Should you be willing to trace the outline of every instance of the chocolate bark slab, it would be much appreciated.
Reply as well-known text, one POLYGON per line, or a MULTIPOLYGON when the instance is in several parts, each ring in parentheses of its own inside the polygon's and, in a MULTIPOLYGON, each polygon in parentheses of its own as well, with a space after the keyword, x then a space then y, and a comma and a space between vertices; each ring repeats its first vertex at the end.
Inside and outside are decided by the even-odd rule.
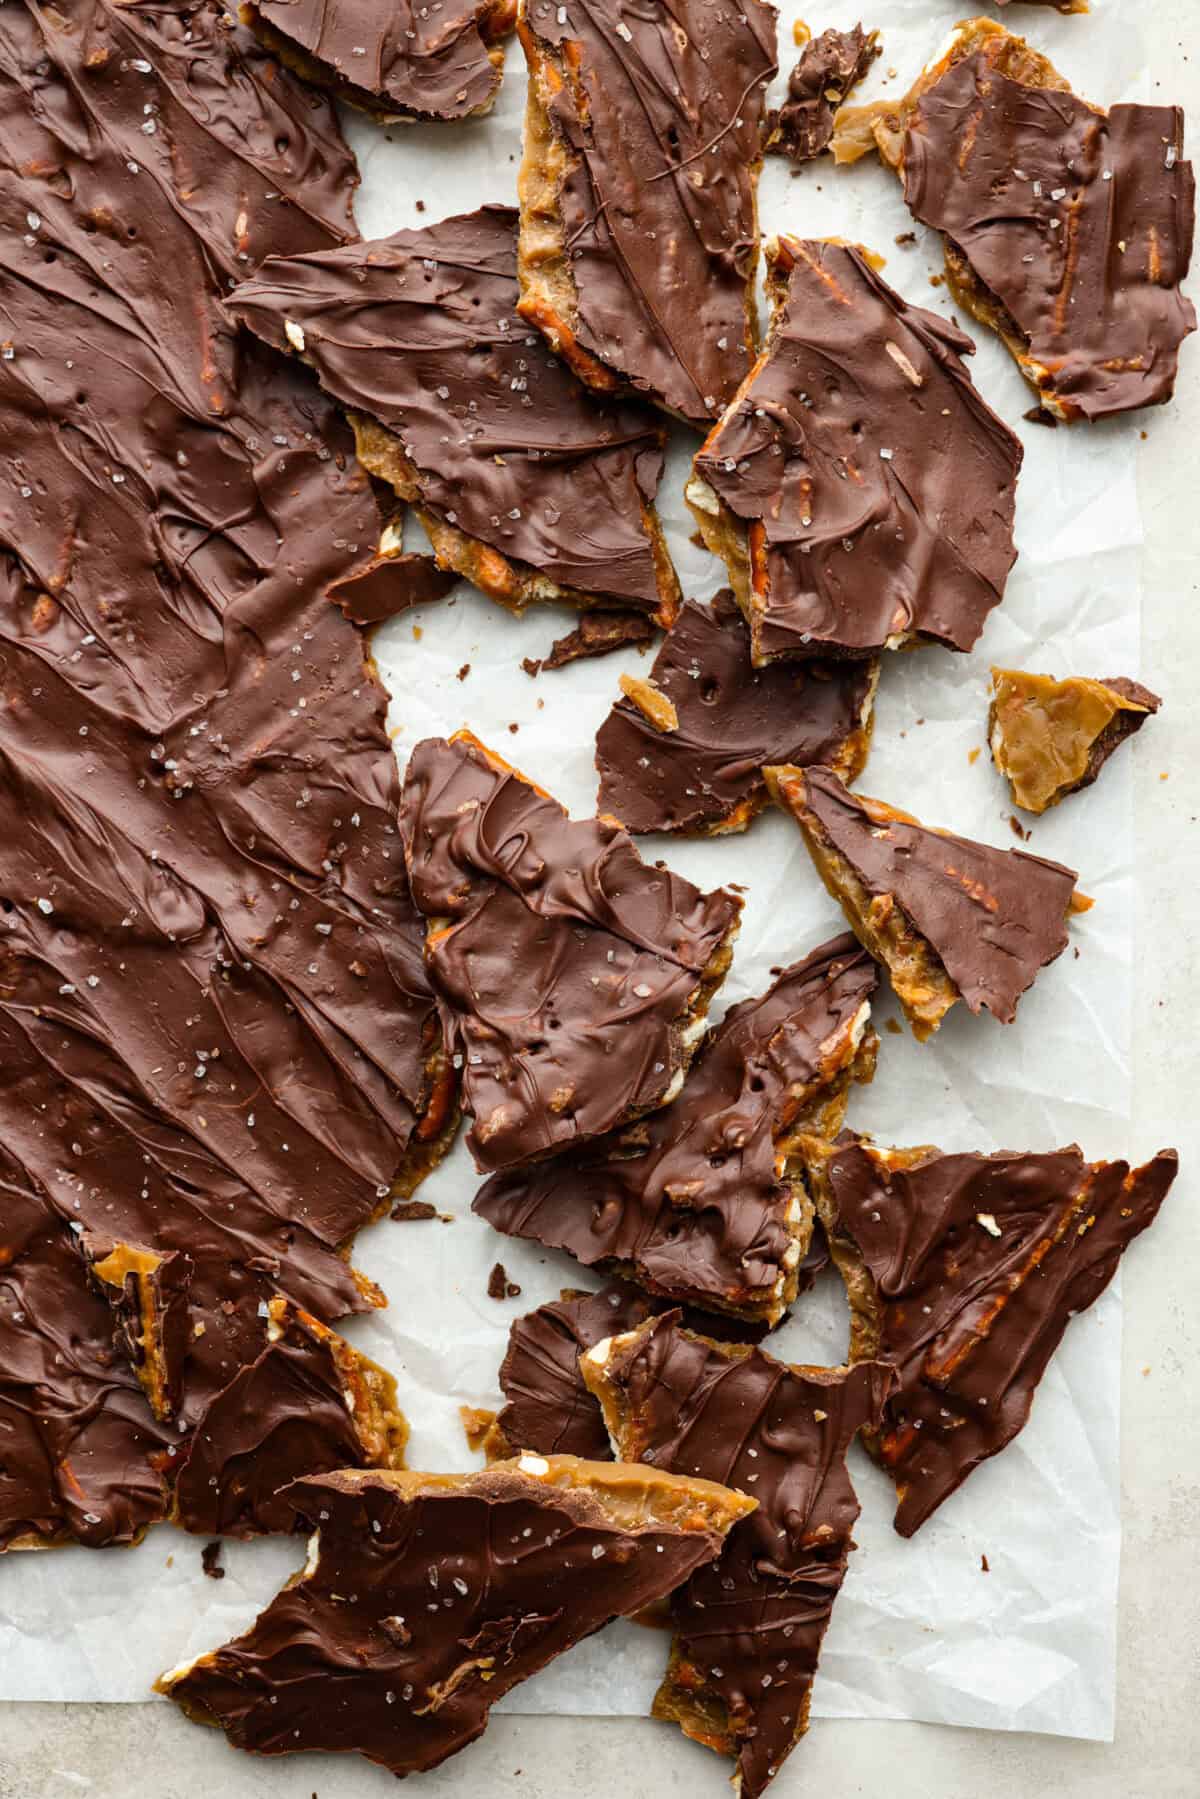
POLYGON ((571 820, 557 803, 464 731, 451 739, 426 739, 411 752, 403 791, 401 829, 414 900, 428 921, 426 960, 440 1002, 448 1047, 462 1070, 463 1107, 474 1118, 467 1140, 480 1170, 500 1169, 560 1152, 664 1105, 677 1094, 701 1034, 709 1002, 727 973, 742 901, 722 888, 706 895, 678 876, 643 863, 629 836, 611 820, 571 820))
POLYGON ((444 0, 437 8, 411 0, 389 0, 387 6, 364 0, 243 0, 239 15, 272 52, 304 79, 331 89, 336 96, 385 123, 416 119, 456 120, 487 112, 493 104, 504 65, 503 39, 515 23, 515 0, 444 0))
POLYGON ((1002 850, 928 826, 881 801, 850 793, 830 770, 767 769, 772 796, 798 822, 819 874, 866 949, 888 968, 895 993, 917 1040, 926 1041, 959 998, 976 1014, 985 1008, 1002 1023, 1012 1023, 1019 999, 1041 970, 1066 949, 1068 916, 1092 904, 1075 890, 1075 872, 1060 864, 1016 850, 1002 850))
POLYGON ((833 138, 835 110, 864 78, 881 52, 878 31, 865 31, 861 23, 845 32, 830 28, 808 42, 789 78, 786 103, 771 119, 773 133, 767 146, 770 153, 783 155, 798 166, 821 155, 833 138))
POLYGON ((849 935, 841 935, 782 973, 765 994, 734 1007, 708 1036, 675 1104, 645 1121, 567 1157, 495 1177, 482 1188, 472 1208, 499 1230, 566 1251, 582 1262, 624 1273, 653 1293, 750 1320, 777 1322, 796 1295, 812 1229, 812 1207, 791 1148, 796 1134, 813 1128, 834 1136, 841 1127, 850 1083, 873 1075, 876 1038, 868 1023, 877 970, 849 935))
POLYGON ((896 1531, 910 1537, 983 1460, 999 1452, 1025 1425, 1040 1380, 1073 1315, 1087 1308, 1103 1291, 1131 1240, 1151 1224, 1177 1172, 1177 1153, 1165 1149, 1139 1169, 1123 1161, 1088 1164, 1076 1145, 1052 1153, 944 1154, 935 1148, 900 1150, 853 1142, 813 1146, 810 1161, 819 1211, 851 1302, 851 1359, 880 1358, 896 1367, 900 1383, 868 1445, 897 1483, 896 1531))
POLYGON ((688 600, 659 650, 648 680, 669 702, 673 717, 665 731, 633 695, 619 699, 597 734, 596 761, 600 776, 598 809, 619 818, 630 832, 674 831, 714 835, 743 830, 769 800, 762 766, 779 762, 829 764, 849 783, 863 771, 869 746, 879 663, 863 660, 753 668, 750 656, 750 632, 732 595, 724 589, 708 607, 688 600))
POLYGON ((582 1360, 583 1377, 602 1405, 620 1459, 730 1482, 756 1495, 759 1510, 734 1528, 718 1565, 700 1570, 671 1597, 675 1636, 667 1673, 653 1703, 653 1716, 676 1722, 686 1735, 735 1760, 734 1786, 743 1799, 758 1799, 807 1728, 811 1691, 821 1645, 854 1545, 851 1533, 860 1508, 844 1462, 856 1433, 875 1424, 895 1376, 877 1363, 847 1369, 791 1366, 758 1349, 717 1343, 681 1328, 675 1312, 595 1346, 582 1360))
POLYGON ((640 610, 667 624, 675 614, 679 589, 652 505, 662 470, 663 431, 649 411, 629 401, 595 398, 517 314, 516 212, 505 207, 486 207, 431 226, 333 252, 268 263, 229 297, 233 315, 272 346, 301 353, 354 424, 360 462, 411 504, 430 537, 437 560, 515 611, 537 601, 640 610))
POLYGON ((746 383, 696 456, 687 497, 708 547, 726 562, 736 597, 748 620, 755 665, 783 656, 866 655, 923 641, 970 650, 1002 594, 1016 555, 1012 532, 1021 443, 979 396, 961 359, 975 346, 947 320, 909 304, 880 278, 860 250, 836 241, 781 238, 768 245, 769 287, 774 309, 767 344, 746 383))
POLYGON ((1093 419, 1167 401, 1174 389, 1180 343, 1195 329, 1195 309, 1179 290, 1192 258, 1195 204, 1192 168, 1182 158, 1184 113, 1171 106, 1117 105, 1106 112, 1075 96, 1055 67, 1020 38, 984 18, 963 22, 903 99, 841 112, 833 146, 839 160, 852 160, 874 147, 901 177, 913 216, 943 233, 948 283, 957 302, 1000 335, 1047 410, 1062 420, 1093 419))
POLYGON ((530 71, 520 185, 522 311, 585 382, 604 392, 631 387, 700 429, 730 401, 754 356, 754 287, 758 249, 755 193, 765 139, 764 89, 776 70, 776 11, 761 0, 675 0, 640 6, 584 0, 567 8, 547 0, 521 0, 518 29, 530 71))
POLYGON ((1100 681, 1073 675, 1061 680, 1025 671, 993 667, 987 734, 994 764, 1009 783, 1014 804, 1038 815, 1094 781, 1111 755, 1159 709, 1162 701, 1148 689, 1121 676, 1100 681))
POLYGON ((314 1528, 307 1564, 241 1638, 164 1675, 156 1685, 197 1721, 220 1726, 236 1746, 265 1755, 321 1750, 356 1752, 400 1775, 434 1767, 483 1733, 494 1701, 562 1652, 615 1618, 654 1603, 719 1554, 730 1527, 754 1509, 754 1500, 706 1481, 564 1457, 525 1457, 470 1475, 340 1472, 296 1483, 289 1495, 295 1510, 314 1528))

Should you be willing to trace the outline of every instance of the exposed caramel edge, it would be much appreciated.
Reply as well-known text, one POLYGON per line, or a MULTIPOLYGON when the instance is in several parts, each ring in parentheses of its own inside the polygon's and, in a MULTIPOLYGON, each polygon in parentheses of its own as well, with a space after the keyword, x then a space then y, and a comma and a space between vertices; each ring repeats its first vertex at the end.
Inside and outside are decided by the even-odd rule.
POLYGON ((993 667, 987 739, 995 767, 1009 783, 1013 804, 1038 816, 1096 779, 1098 752, 1102 757, 1114 735, 1120 734, 1119 718, 1123 711, 1149 716, 1151 709, 1101 681, 1076 675, 1059 679, 1022 670, 993 667))
POLYGON ((167 1392, 168 1382, 161 1336, 161 1325, 153 1277, 162 1263, 162 1256, 143 1246, 117 1241, 107 1255, 87 1264, 92 1279, 117 1297, 125 1295, 127 1281, 133 1280, 139 1323, 138 1342, 142 1360, 133 1367, 156 1421, 167 1422, 173 1415, 174 1409, 167 1392))

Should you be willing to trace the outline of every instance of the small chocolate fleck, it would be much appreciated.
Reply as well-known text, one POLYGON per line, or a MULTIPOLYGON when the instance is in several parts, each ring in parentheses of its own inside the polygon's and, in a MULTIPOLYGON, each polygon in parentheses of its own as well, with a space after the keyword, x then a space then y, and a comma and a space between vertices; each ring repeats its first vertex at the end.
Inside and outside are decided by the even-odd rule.
POLYGON ((223 1545, 220 1539, 208 1542, 201 1551, 201 1560, 203 1572, 206 1576, 215 1580, 222 1580, 227 1572, 220 1562, 223 1545))

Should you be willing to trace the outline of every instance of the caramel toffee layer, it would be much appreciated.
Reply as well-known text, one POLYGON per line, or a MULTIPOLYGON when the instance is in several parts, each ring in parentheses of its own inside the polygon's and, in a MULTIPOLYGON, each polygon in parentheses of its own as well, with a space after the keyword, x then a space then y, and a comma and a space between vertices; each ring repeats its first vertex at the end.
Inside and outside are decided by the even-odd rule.
POLYGON ((775 132, 768 146, 771 152, 784 155, 797 165, 814 159, 827 148, 833 136, 835 110, 862 81, 881 52, 877 32, 866 32, 860 23, 848 31, 826 30, 806 45, 789 78, 786 102, 774 119, 775 132))
MULTIPOLYGON (((431 533, 440 558, 502 599, 506 576, 488 563, 514 564, 537 577, 519 598, 561 598, 673 614, 676 586, 651 510, 662 469, 662 431, 650 413, 633 402, 594 398, 517 314, 516 212, 500 206, 371 243, 269 264, 229 299, 233 315, 272 345, 300 351, 316 370, 324 388, 354 415, 382 425, 403 468, 389 473, 399 491, 434 521, 431 533)), ((388 474, 386 448, 376 471, 388 474)))
POLYGON ((679 831, 713 834, 743 829, 768 800, 762 766, 779 762, 832 765, 848 782, 856 778, 866 762, 878 665, 867 660, 807 664, 782 663, 756 670, 750 660, 750 632, 732 595, 724 591, 708 606, 685 602, 654 663, 648 681, 670 704, 675 720, 663 730, 634 695, 619 700, 597 734, 598 810, 617 816, 630 832, 679 831))
POLYGON ((794 1298, 811 1230, 812 1210, 798 1176, 789 1166, 788 1136, 819 1114, 826 1132, 839 1129, 849 1080, 872 1073, 874 1040, 867 1023, 877 977, 873 962, 844 934, 781 974, 764 995, 733 1007, 706 1040, 679 1097, 667 1110, 570 1156, 495 1177, 482 1188, 473 1209, 501 1231, 565 1250, 587 1265, 614 1266, 657 1294, 774 1323, 794 1298))
MULTIPOLYGON (((244 52, 215 11, 94 3, 54 12, 9 5, 0 10, 0 223, 5 233, 0 403, 12 480, 0 487, 0 1133, 25 1185, 96 1242, 151 1255, 149 1320, 132 1324, 123 1271, 94 1290, 114 1301, 110 1320, 182 1447, 211 1400, 265 1345, 261 1310, 279 1290, 324 1321, 379 1302, 342 1253, 392 1189, 417 1179, 452 1115, 452 1085, 439 1076, 437 1020, 394 821, 399 789, 379 687, 364 665, 361 638, 323 593, 375 547, 379 514, 335 413, 304 373, 232 333, 218 295, 257 256, 334 245, 349 232, 345 198, 352 167, 326 104, 300 92, 253 44, 244 52)), ((88 1506, 106 1520, 123 1504, 119 1491, 88 1506)), ((73 1306, 91 1306, 80 1260, 73 1306)))
POLYGON ((563 1150, 664 1104, 677 1093, 700 1034, 709 998, 724 976, 742 902, 722 888, 706 895, 671 872, 643 863, 629 836, 610 820, 571 820, 557 803, 463 732, 453 740, 425 739, 409 757, 400 821, 414 899, 430 923, 425 955, 441 1006, 448 1047, 462 1070, 464 1108, 474 1117, 468 1140, 479 1168, 499 1169, 563 1150))
POLYGON ((897 1531, 910 1537, 981 1461, 1001 1450, 1025 1426, 1040 1379, 1073 1314, 1085 1309, 1104 1291, 1127 1244, 1153 1221, 1178 1169, 1175 1151, 1163 1151, 1141 1169, 1119 1162, 1087 1164, 1076 1146, 1048 1154, 945 1155, 936 1149, 890 1150, 849 1143, 824 1148, 824 1172, 815 1180, 820 1212, 852 1302, 852 1358, 877 1357, 896 1366, 900 1383, 871 1447, 898 1485, 897 1531))
POLYGON ((566 8, 550 0, 521 0, 519 29, 530 72, 524 160, 520 176, 522 311, 592 386, 630 385, 691 423, 702 426, 730 401, 753 358, 753 290, 758 248, 755 191, 764 142, 764 89, 776 70, 776 12, 761 0, 676 0, 614 6, 583 0, 566 8))
POLYGON ((670 1601, 675 1632, 668 1671, 654 1701, 653 1715, 678 1723, 685 1733, 736 1761, 736 1790, 747 1799, 760 1796, 804 1731, 821 1643, 846 1571, 859 1504, 844 1463, 857 1431, 875 1425, 894 1376, 878 1364, 835 1369, 791 1366, 760 1350, 719 1344, 680 1328, 676 1312, 599 1346, 581 1364, 588 1384, 601 1401, 620 1458, 722 1482, 754 1495, 759 1509, 734 1528, 718 1565, 697 1571, 670 1601))
POLYGON ((437 6, 412 0, 392 0, 385 6, 366 0, 243 0, 240 17, 299 75, 332 88, 340 98, 386 121, 398 118, 459 119, 488 110, 494 99, 503 66, 503 49, 495 42, 512 26, 516 0, 444 0, 437 6))
POLYGON ((561 1458, 525 1457, 470 1476, 336 1472, 296 1483, 286 1497, 316 1533, 302 1577, 282 1590, 243 1637, 164 1676, 157 1685, 198 1721, 220 1726, 236 1746, 265 1755, 324 1750, 357 1752, 400 1775, 434 1767, 483 1733, 491 1707, 504 1693, 617 1615, 633 1613, 662 1598, 720 1551, 728 1528, 752 1509, 754 1501, 705 1481, 561 1458))
POLYGON ((1016 481, 1023 454, 1020 442, 981 399, 961 359, 974 345, 956 326, 901 299, 853 247, 829 241, 782 239, 770 249, 773 315, 768 343, 750 379, 703 446, 687 493, 709 547, 727 560, 736 593, 750 622, 755 663, 782 656, 865 655, 920 639, 967 651, 1000 600, 1016 554, 1012 536, 1016 481))
POLYGON ((1040 971, 1066 949, 1068 913, 1086 903, 1075 895, 1075 872, 1058 863, 1017 850, 1002 850, 929 827, 884 803, 850 793, 830 770, 770 770, 775 794, 801 826, 818 870, 859 936, 889 966, 897 992, 919 1036, 927 1036, 958 997, 976 1014, 984 1008, 1002 1022, 1012 1023, 1018 1001, 1040 971), (935 997, 926 987, 942 990, 935 1018, 928 1010, 935 997))
POLYGON ((1070 676, 1061 681, 1024 671, 993 668, 988 724, 989 745, 997 769, 1009 780, 1014 803, 1038 815, 1094 781, 1109 758, 1162 704, 1157 694, 1123 676, 1098 680, 1070 676))

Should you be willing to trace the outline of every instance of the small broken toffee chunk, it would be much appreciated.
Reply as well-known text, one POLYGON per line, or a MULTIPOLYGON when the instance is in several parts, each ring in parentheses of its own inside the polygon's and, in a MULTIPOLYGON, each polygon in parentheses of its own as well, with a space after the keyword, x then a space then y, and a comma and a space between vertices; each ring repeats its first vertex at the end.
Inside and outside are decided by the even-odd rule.
POLYGON ((823 1638, 854 1547, 851 1532, 860 1509, 844 1460, 856 1433, 876 1425, 895 1376, 877 1363, 848 1368, 793 1367, 758 1349, 720 1344, 681 1328, 676 1311, 599 1344, 582 1358, 583 1377, 602 1405, 614 1446, 621 1460, 703 1475, 754 1494, 759 1509, 734 1528, 718 1565, 698 1571, 670 1600, 675 1634, 669 1666, 653 1705, 653 1716, 677 1723, 685 1734, 736 1761, 735 1787, 743 1799, 757 1799, 807 1728, 812 1685, 823 1638))
POLYGON ((499 1169, 561 1151, 662 1106, 677 1094, 702 1032, 709 1003, 727 973, 742 901, 722 888, 706 895, 670 872, 643 863, 630 837, 611 820, 572 820, 555 801, 465 732, 449 740, 428 738, 412 751, 402 794, 401 829, 414 901, 427 918, 426 963, 440 1001, 448 1049, 462 1069, 464 1109, 474 1116, 468 1142, 480 1170, 499 1169))
POLYGON ((513 28, 516 0, 444 0, 435 8, 409 0, 300 0, 242 0, 239 17, 292 71, 384 123, 417 119, 455 120, 487 112, 493 103, 503 69, 505 35, 513 28))
POLYGON ((163 1423, 176 1415, 184 1392, 184 1366, 190 1340, 189 1293, 194 1271, 192 1259, 179 1249, 159 1254, 141 1245, 113 1242, 84 1230, 78 1240, 92 1282, 111 1307, 114 1318, 114 1341, 137 1375, 155 1418, 163 1423))
POLYGON ((1091 419, 1167 401, 1175 388, 1179 346, 1196 325, 1194 306, 1179 292, 1192 254, 1195 203, 1192 168, 1182 157, 1184 114, 1178 107, 1124 103, 1105 111, 1078 98, 1052 64, 1013 34, 983 18, 960 24, 904 98, 842 111, 835 127, 834 155, 849 161, 875 147, 903 179, 906 202, 916 218, 943 233, 948 283, 957 302, 1000 335, 1047 410, 1064 420, 1091 419))
POLYGON ((300 1475, 347 1467, 401 1467, 409 1427, 398 1406, 393 1377, 353 1349, 344 1339, 286 1300, 278 1297, 267 1305, 266 1345, 257 1359, 243 1366, 209 1405, 194 1432, 176 1483, 174 1521, 193 1534, 245 1537, 297 1528, 295 1515, 282 1490, 300 1475))
POLYGON ((781 974, 763 996, 737 1004, 707 1037, 677 1100, 655 1116, 564 1157, 494 1177, 478 1193, 473 1209, 500 1231, 567 1251, 582 1262, 626 1274, 653 1293, 745 1319, 776 1323, 796 1296, 812 1227, 812 1208, 791 1146, 796 1133, 814 1129, 833 1136, 841 1128, 849 1084, 872 1076, 877 1041, 868 1020, 878 973, 849 934, 836 937, 781 974))
POLYGON ((909 1537, 981 1462, 1011 1442, 1028 1419, 1037 1385, 1073 1314, 1086 1309, 1104 1290, 1129 1242, 1152 1222, 1177 1172, 1178 1155, 1168 1149, 1133 1171, 1125 1161, 1087 1164, 1076 1145, 1052 1153, 944 1154, 935 1148, 900 1150, 847 1142, 808 1146, 818 1208, 834 1258, 845 1279, 851 1306, 851 1360, 881 1359, 896 1367, 900 1384, 868 1446, 897 1482, 896 1530, 909 1537))
POLYGON ((878 668, 875 658, 799 664, 781 662, 758 670, 751 665, 749 630, 732 595, 725 589, 707 607, 687 600, 660 649, 649 678, 674 707, 676 727, 666 735, 627 697, 618 701, 596 735, 596 761, 600 776, 598 811, 615 816, 633 833, 673 831, 714 835, 743 830, 769 800, 762 769, 767 763, 827 764, 850 783, 863 771, 869 745, 878 668))
POLYGON ((1095 780, 1109 756, 1160 708, 1161 700, 1148 689, 1121 676, 1103 680, 1072 676, 1061 680, 1024 671, 993 667, 988 726, 989 745, 996 768, 1009 782, 1014 804, 1038 815, 1095 780))
POLYGON ((1016 850, 1002 850, 931 827, 881 801, 850 793, 831 771, 769 768, 765 773, 774 799, 798 822, 819 874, 867 950, 888 968, 892 986, 916 1038, 925 1041, 960 997, 974 1014, 985 1008, 1001 1022, 1012 1023, 1019 999, 1041 970, 1066 949, 1068 916, 1092 904, 1075 891, 1076 872, 1060 864, 1016 850))
POLYGON ((604 1623, 658 1601, 720 1552, 729 1529, 753 1510, 755 1501, 707 1481, 565 1457, 525 1457, 468 1475, 344 1471, 296 1482, 287 1497, 299 1519, 315 1528, 305 1569, 277 1595, 249 1631, 231 1643, 163 1675, 156 1686, 197 1721, 221 1727, 234 1745, 260 1754, 352 1750, 400 1775, 434 1767, 483 1733, 491 1706, 506 1692, 604 1623))
POLYGON ((975 347, 955 325, 907 302, 880 278, 860 250, 837 241, 782 238, 768 244, 769 287, 774 309, 767 343, 748 380, 697 454, 686 495, 708 547, 725 561, 736 598, 749 623, 755 665, 783 656, 867 655, 925 640, 968 651, 1001 598, 1015 557, 1012 517, 1023 446, 975 389, 961 358, 975 347))
POLYGON ((663 429, 649 410, 629 400, 595 397, 517 316, 516 212, 489 205, 474 213, 326 254, 269 261, 228 298, 234 317, 274 347, 297 352, 314 368, 325 390, 348 411, 361 464, 413 507, 429 537, 440 569, 465 577, 496 601, 518 612, 533 601, 637 610, 668 625, 678 604, 678 586, 653 505, 663 465, 663 429))
POLYGON ((654 621, 641 612, 594 611, 581 613, 579 626, 554 642, 548 655, 543 658, 525 658, 521 664, 525 671, 533 678, 542 670, 553 671, 578 660, 602 656, 620 648, 651 643, 655 635, 654 621))
POLYGON ((776 13, 764 0, 681 0, 620 10, 586 0, 567 8, 548 0, 521 0, 518 30, 530 70, 520 184, 520 310, 585 382, 603 392, 630 386, 700 429, 731 400, 754 355, 754 288, 758 250, 755 194, 765 140, 764 89, 776 70, 776 13))
POLYGON ((878 31, 865 31, 861 23, 845 32, 830 28, 808 42, 789 78, 787 101, 772 118, 773 134, 767 147, 771 153, 784 155, 798 166, 824 153, 833 137, 835 111, 864 78, 881 52, 878 31))

